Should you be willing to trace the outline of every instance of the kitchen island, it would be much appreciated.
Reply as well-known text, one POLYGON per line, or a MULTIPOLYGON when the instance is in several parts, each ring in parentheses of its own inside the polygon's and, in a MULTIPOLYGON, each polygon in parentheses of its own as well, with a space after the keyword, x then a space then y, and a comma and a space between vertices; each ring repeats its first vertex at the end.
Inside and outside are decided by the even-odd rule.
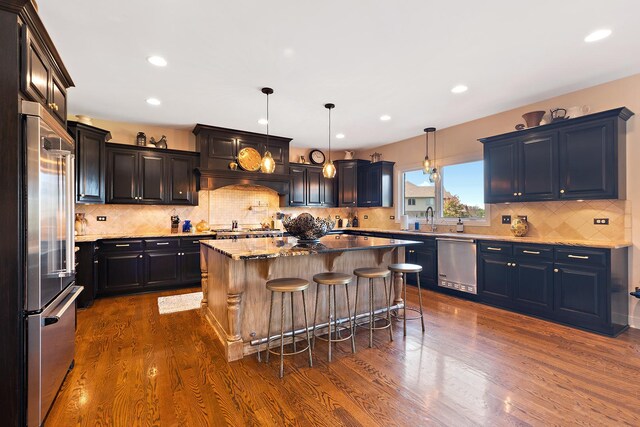
MULTIPOLYGON (((404 246, 422 244, 416 241, 345 235, 331 235, 323 237, 318 243, 300 244, 294 237, 227 240, 201 240, 201 263, 203 296, 202 309, 223 347, 228 361, 238 360, 259 350, 254 344, 267 336, 270 293, 265 286, 266 281, 277 278, 296 277, 308 280, 312 284, 306 294, 310 325, 316 294, 316 287, 312 281, 314 274, 329 271, 351 273, 357 267, 376 267, 385 268, 390 264, 404 261, 404 246)), ((404 304, 401 297, 402 279, 398 273, 392 278, 394 285, 394 304, 400 307, 404 304)), ((301 328, 304 323, 302 306, 300 296, 296 294, 295 329, 301 328)), ((344 293, 337 291, 338 319, 347 317, 346 298, 340 297, 344 293)), ((368 299, 368 286, 360 286, 358 314, 365 311, 365 303, 368 299)), ((325 298, 321 298, 318 305, 318 323, 326 323, 327 310, 325 298)), ((374 302, 376 310, 387 306, 381 289, 376 293, 374 302)), ((292 323, 288 306, 285 315, 285 329, 289 330, 292 323)), ((351 301, 355 300, 355 279, 349 287, 351 301)))

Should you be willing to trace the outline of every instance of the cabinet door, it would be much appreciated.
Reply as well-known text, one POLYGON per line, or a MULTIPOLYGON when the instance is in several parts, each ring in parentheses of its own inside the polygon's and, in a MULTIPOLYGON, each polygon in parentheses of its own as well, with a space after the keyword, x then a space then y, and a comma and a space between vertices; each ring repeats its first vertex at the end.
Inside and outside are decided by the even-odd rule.
POLYGON ((358 167, 355 162, 353 163, 340 163, 338 173, 339 186, 338 197, 338 205, 341 207, 354 207, 358 206, 358 173, 357 175, 358 167))
POLYGON ((617 186, 615 158, 617 158, 616 147, 614 139, 614 119, 607 119, 585 124, 568 127, 560 131, 559 148, 560 199, 617 198, 618 191, 617 186))
POLYGON ((200 260, 200 253, 199 249, 197 250, 193 250, 185 251, 181 257, 181 268, 182 278, 181 282, 185 284, 192 284, 199 283, 201 279, 200 260))
POLYGON ((306 173, 307 187, 307 206, 323 206, 323 179, 322 170, 318 168, 308 168, 306 173))
POLYGON ((485 203, 495 203, 516 201, 518 197, 518 139, 513 139, 502 142, 490 143, 484 145, 484 171, 485 203))
POLYGON ((606 323, 607 317, 607 300, 606 269, 602 267, 574 266, 566 264, 556 264, 556 270, 554 280, 554 316, 559 320, 582 326, 598 326, 606 323))
POLYGON ((66 91, 63 86, 56 77, 54 73, 52 73, 51 81, 50 96, 50 101, 53 105, 52 111, 54 116, 56 116, 63 124, 66 123, 66 108, 67 102, 66 95, 66 91))
POLYGON ((374 207, 381 206, 382 198, 381 200, 382 192, 381 186, 382 182, 382 168, 377 164, 372 164, 365 167, 358 171, 359 177, 358 198, 359 206, 366 207, 374 207))
POLYGON ((292 166, 290 169, 290 183, 289 206, 306 206, 306 167, 292 166))
POLYGON ((76 146, 76 201, 82 203, 105 203, 105 186, 104 179, 105 157, 104 135, 102 134, 83 130, 79 130, 76 134, 77 135, 76 146))
POLYGON ((506 257, 486 255, 481 255, 479 259, 478 273, 479 285, 479 293, 482 301, 501 306, 508 307, 512 306, 512 283, 511 285, 513 267, 510 259, 506 257))
POLYGON ((169 204, 195 205, 195 190, 193 170, 194 169, 193 158, 186 156, 181 156, 173 155, 167 159, 169 170, 167 174, 169 183, 167 192, 168 196, 166 202, 169 204))
POLYGON ((535 314, 549 314, 553 309, 553 263, 550 261, 532 260, 519 260, 515 262, 516 265, 513 282, 513 291, 514 305, 524 312, 535 314))
POLYGON ((321 185, 322 205, 325 207, 333 207, 337 206, 337 190, 336 192, 337 184, 337 178, 324 178, 321 174, 321 185))
POLYGON ((138 201, 150 204, 162 204, 165 199, 165 162, 166 158, 162 155, 147 152, 139 153, 138 197, 138 201))
POLYGON ((120 253, 116 252, 103 254, 98 257, 98 269, 99 291, 106 294, 118 292, 124 290, 132 290, 141 289, 144 283, 143 272, 143 254, 139 252, 120 253))
POLYGON ((172 250, 170 251, 158 251, 146 252, 144 265, 145 275, 145 286, 152 286, 154 287, 175 285, 179 283, 181 274, 180 269, 180 260, 181 256, 179 250, 172 250))
POLYGON ((556 199, 558 194, 557 157, 557 132, 549 132, 541 134, 531 135, 525 138, 520 142, 519 181, 518 198, 523 201, 530 201, 551 200, 556 199))
POLYGON ((24 25, 25 31, 24 35, 25 41, 23 56, 24 63, 23 84, 23 90, 34 100, 50 108, 50 93, 49 95, 51 76, 51 72, 49 64, 42 50, 32 36, 30 32, 24 25))
POLYGON ((128 150, 111 149, 106 151, 108 155, 107 178, 107 203, 138 203, 137 197, 138 167, 138 153, 128 150))

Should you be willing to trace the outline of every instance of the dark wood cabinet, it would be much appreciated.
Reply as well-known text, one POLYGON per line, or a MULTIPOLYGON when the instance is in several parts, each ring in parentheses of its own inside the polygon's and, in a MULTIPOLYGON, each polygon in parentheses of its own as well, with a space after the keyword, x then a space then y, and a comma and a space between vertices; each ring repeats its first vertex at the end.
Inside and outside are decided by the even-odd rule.
POLYGON ((358 207, 358 187, 359 181, 358 176, 360 169, 371 162, 366 161, 353 159, 355 160, 339 160, 334 162, 337 169, 336 177, 338 182, 338 201, 337 203, 339 207, 358 207))
POLYGON ((486 254, 482 253, 479 257, 478 270, 478 291, 482 301, 503 307, 507 307, 511 306, 512 294, 513 269, 511 259, 508 257, 501 255, 486 254))
POLYGON ((359 207, 393 207, 393 172, 394 162, 380 161, 379 162, 371 163, 360 166, 358 172, 358 192, 357 197, 359 207))
POLYGON ((27 25, 23 24, 21 28, 21 38, 22 42, 21 53, 21 90, 30 100, 38 102, 45 106, 62 124, 66 123, 67 106, 66 89, 74 84, 64 69, 58 62, 52 52, 53 48, 45 43, 40 34, 34 31, 27 25))
POLYGON ((155 287, 173 285, 180 282, 181 274, 181 252, 177 249, 166 251, 145 251, 144 257, 145 261, 144 265, 145 275, 145 285, 155 287))
POLYGON ((181 261, 181 278, 180 282, 184 284, 194 284, 200 282, 201 278, 200 261, 200 254, 199 245, 194 249, 183 249, 181 261))
POLYGON ((98 273, 99 293, 105 295, 120 293, 124 291, 141 291, 144 284, 144 256, 142 251, 128 251, 125 249, 121 251, 108 251, 100 252, 97 257, 98 263, 98 273))
POLYGON ((106 174, 106 203, 120 204, 187 205, 197 205, 198 201, 194 171, 194 166, 197 155, 173 150, 149 150, 134 146, 125 146, 121 144, 106 144, 107 169, 106 174))
POLYGON ((75 245, 79 249, 76 253, 76 284, 85 288, 77 299, 79 308, 85 308, 92 305, 97 293, 97 271, 98 261, 95 257, 95 242, 76 242, 75 245))
POLYGON ((336 206, 335 195, 335 179, 328 179, 323 176, 321 166, 304 164, 296 164, 292 163, 289 169, 290 177, 288 202, 282 205, 295 206, 330 207, 336 206))
POLYGON ((555 264, 555 277, 554 298, 556 315, 559 319, 572 323, 576 322, 596 328, 606 324, 607 308, 607 291, 606 268, 593 266, 562 264, 555 264))
POLYGON ((518 259, 514 262, 515 266, 513 281, 513 300, 514 306, 524 312, 534 314, 542 314, 551 313, 553 309, 553 261, 546 261, 531 259, 518 259))
POLYGON ((111 138, 109 131, 101 129, 78 122, 70 121, 67 127, 69 133, 73 136, 76 143, 76 202, 88 204, 91 203, 105 203, 105 172, 106 164, 105 141, 111 138))
POLYGON ((484 183, 485 203, 581 199, 601 199, 624 198, 626 194, 626 122, 634 113, 625 108, 619 108, 590 115, 480 140, 484 145, 484 160, 485 172, 484 183))
MULTIPOLYGON (((422 245, 409 246, 405 248, 405 258, 406 262, 422 266, 422 271, 419 273, 421 288, 433 289, 437 289, 437 248, 435 238, 421 238, 417 236, 404 236, 398 235, 393 238, 414 240, 415 241, 422 241, 422 245)), ((416 274, 408 274, 406 277, 407 284, 417 286, 416 278, 416 274)), ((381 237, 391 237, 387 235, 381 237)))

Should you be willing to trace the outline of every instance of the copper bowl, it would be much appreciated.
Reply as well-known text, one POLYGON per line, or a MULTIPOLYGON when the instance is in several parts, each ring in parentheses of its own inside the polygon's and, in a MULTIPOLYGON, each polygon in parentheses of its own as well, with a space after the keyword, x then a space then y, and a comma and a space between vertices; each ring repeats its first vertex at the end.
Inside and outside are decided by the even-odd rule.
POLYGON ((525 121, 528 128, 539 126, 544 115, 545 115, 546 111, 534 111, 523 114, 522 116, 525 121))

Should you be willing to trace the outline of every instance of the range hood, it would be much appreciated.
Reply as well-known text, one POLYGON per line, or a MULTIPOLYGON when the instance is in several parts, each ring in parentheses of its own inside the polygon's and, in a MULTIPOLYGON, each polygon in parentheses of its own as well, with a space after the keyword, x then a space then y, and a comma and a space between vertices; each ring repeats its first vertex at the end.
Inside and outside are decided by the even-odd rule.
POLYGON ((198 178, 197 185, 197 190, 213 190, 228 186, 236 185, 261 186, 269 188, 281 195, 289 195, 289 175, 275 174, 265 174, 258 172, 248 172, 235 170, 209 170, 197 168, 196 173, 198 178))

